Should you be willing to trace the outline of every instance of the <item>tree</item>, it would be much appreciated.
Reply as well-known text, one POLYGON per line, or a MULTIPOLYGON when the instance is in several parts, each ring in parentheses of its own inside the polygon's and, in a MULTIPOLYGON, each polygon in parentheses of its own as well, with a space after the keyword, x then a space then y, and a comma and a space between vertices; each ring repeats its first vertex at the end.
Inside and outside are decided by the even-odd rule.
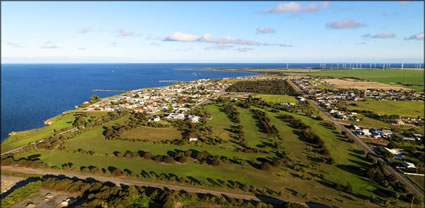
POLYGON ((92 104, 100 101, 101 99, 99 96, 95 95, 94 95, 90 97, 89 102, 92 104))
POLYGON ((81 115, 77 117, 74 121, 73 126, 76 127, 84 126, 86 124, 85 117, 81 115))
POLYGON ((351 194, 352 194, 352 187, 350 183, 347 183, 347 184, 344 189, 344 192, 351 194))

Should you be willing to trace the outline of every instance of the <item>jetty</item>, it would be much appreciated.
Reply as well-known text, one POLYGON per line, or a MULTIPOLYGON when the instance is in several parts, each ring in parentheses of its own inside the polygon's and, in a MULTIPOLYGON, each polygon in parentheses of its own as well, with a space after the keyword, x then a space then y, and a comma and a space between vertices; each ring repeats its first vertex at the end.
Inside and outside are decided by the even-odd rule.
POLYGON ((128 90, 109 90, 99 89, 95 89, 91 91, 96 92, 125 92, 128 90))

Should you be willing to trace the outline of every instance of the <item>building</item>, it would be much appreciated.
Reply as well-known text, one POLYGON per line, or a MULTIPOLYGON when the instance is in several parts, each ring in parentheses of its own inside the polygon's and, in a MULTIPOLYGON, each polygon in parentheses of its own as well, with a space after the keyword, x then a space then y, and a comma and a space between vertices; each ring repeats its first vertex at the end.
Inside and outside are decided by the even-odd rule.
POLYGON ((402 166, 411 171, 416 171, 416 167, 415 164, 405 161, 402 161, 401 164, 402 166))
POLYGON ((189 138, 189 142, 194 142, 198 140, 198 139, 194 137, 190 137, 192 138, 189 138))

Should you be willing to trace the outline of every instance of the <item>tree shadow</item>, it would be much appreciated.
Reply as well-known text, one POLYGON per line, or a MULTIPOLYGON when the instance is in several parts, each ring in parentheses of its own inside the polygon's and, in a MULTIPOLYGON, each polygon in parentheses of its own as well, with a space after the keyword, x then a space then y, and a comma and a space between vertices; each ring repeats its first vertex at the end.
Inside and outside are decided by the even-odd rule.
POLYGON ((364 171, 360 167, 352 165, 343 165, 339 164, 335 166, 339 168, 344 171, 355 174, 359 176, 363 176, 364 171))
POLYGON ((28 183, 40 180, 40 178, 36 177, 31 177, 26 179, 25 179, 18 182, 14 185, 12 187, 11 186, 9 190, 5 192, 0 195, 0 199, 4 199, 4 197, 8 196, 10 194, 15 191, 15 190, 28 184, 28 183))
POLYGON ((275 205, 275 207, 282 207, 288 202, 277 198, 275 198, 273 197, 260 194, 255 194, 256 197, 262 202, 270 204, 275 205))

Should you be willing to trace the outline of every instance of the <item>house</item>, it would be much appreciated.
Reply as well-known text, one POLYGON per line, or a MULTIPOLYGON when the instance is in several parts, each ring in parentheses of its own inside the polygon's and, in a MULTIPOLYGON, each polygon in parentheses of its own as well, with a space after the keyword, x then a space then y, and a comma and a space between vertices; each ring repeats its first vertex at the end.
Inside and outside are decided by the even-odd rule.
POLYGON ((386 151, 392 154, 395 159, 399 159, 399 160, 403 158, 402 151, 404 150, 399 148, 390 149, 386 147, 384 148, 385 150, 386 151))
POLYGON ((193 142, 198 140, 198 139, 194 137, 190 137, 192 138, 189 138, 189 142, 193 142))
POLYGON ((355 125, 352 125, 352 129, 357 130, 361 129, 358 127, 360 126, 355 125))
POLYGON ((403 137, 403 140, 406 141, 414 141, 417 139, 410 137, 403 137))
POLYGON ((158 122, 161 120, 160 117, 157 117, 153 118, 153 121, 158 122))
POLYGON ((416 168, 415 164, 405 161, 403 161, 402 160, 401 165, 404 165, 402 166, 409 170, 415 171, 416 169, 416 168))
POLYGON ((392 135, 392 131, 390 130, 384 129, 383 131, 382 129, 382 134, 384 137, 392 135))
POLYGON ((395 119, 395 123, 398 125, 404 125, 404 123, 401 119, 397 119, 396 121, 395 119))
POLYGON ((198 123, 200 118, 199 116, 195 116, 189 115, 188 117, 192 122, 193 123, 198 123))
POLYGON ((363 135, 368 136, 368 137, 371 136, 371 131, 370 133, 369 129, 365 129, 367 128, 363 129, 362 130, 363 135))

